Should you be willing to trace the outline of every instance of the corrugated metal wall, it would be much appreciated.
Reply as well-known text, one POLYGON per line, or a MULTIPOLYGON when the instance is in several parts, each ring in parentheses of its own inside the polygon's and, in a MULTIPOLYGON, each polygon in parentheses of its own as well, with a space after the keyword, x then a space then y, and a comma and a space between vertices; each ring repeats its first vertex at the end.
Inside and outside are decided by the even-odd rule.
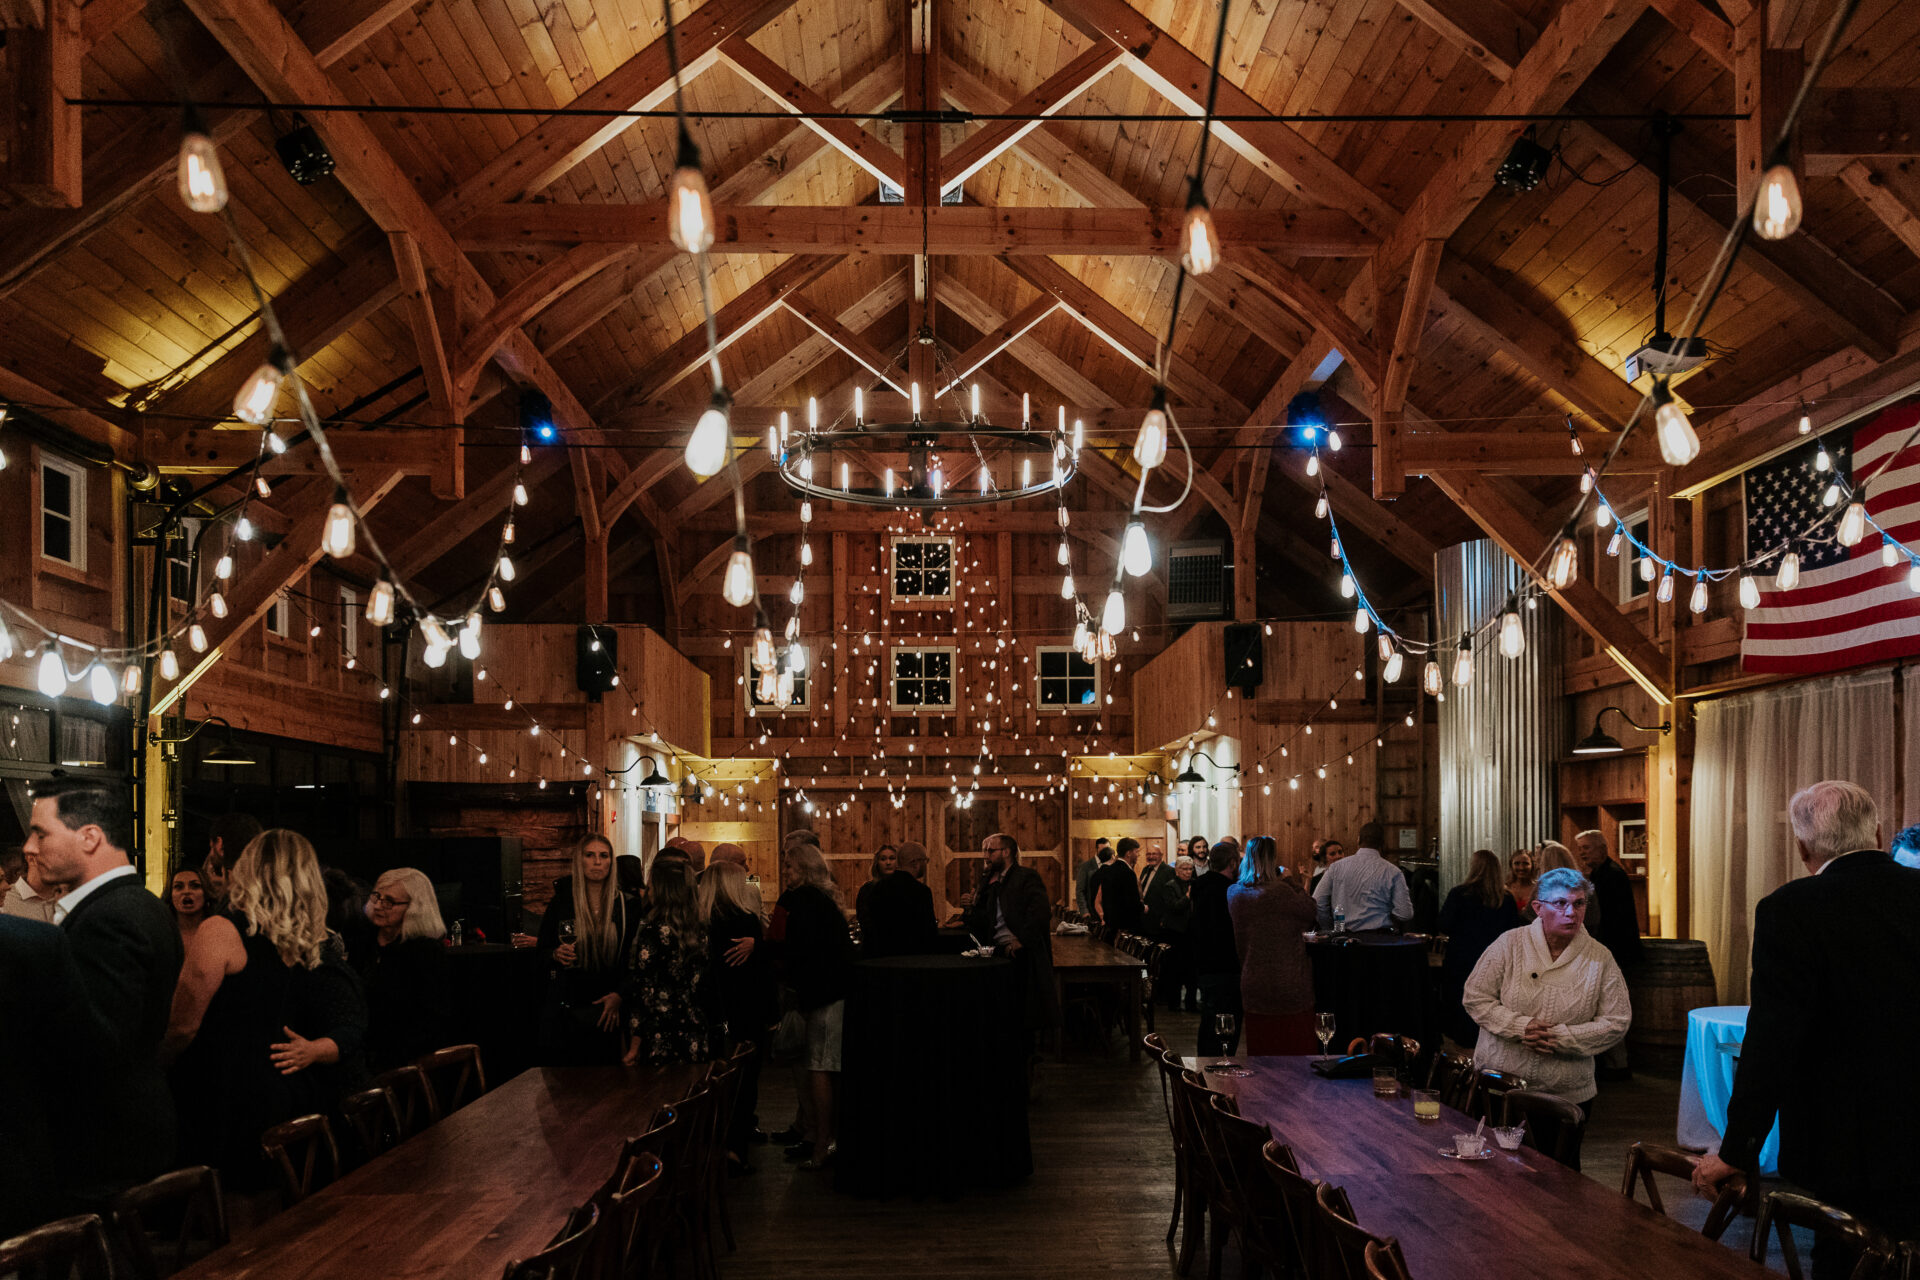
MULTIPOLYGON (((1546 601, 1536 608, 1520 610, 1527 641, 1523 655, 1512 660, 1500 654, 1492 630, 1482 630, 1474 651, 1474 677, 1464 690, 1451 685, 1452 662, 1442 662, 1450 681, 1439 709, 1440 759, 1440 862, 1443 891, 1463 879, 1472 850, 1490 847, 1504 860, 1513 849, 1531 845, 1556 833, 1556 768, 1560 731, 1555 701, 1560 687, 1556 607, 1546 601)), ((1439 634, 1453 639, 1495 615, 1527 578, 1521 568, 1487 539, 1444 548, 1435 555, 1439 634)))

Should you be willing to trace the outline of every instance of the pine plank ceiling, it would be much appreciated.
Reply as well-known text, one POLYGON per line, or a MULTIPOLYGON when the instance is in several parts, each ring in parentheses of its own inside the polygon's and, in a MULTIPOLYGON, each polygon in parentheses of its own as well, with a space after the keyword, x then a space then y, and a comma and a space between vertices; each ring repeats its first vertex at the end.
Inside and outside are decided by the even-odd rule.
MULTIPOLYGON (((504 199, 530 205, 658 205, 674 162, 674 124, 662 118, 609 127, 563 160, 510 164, 555 109, 591 97, 659 49, 662 15, 642 0, 306 0, 281 10, 349 103, 512 107, 525 115, 365 115, 373 136, 458 239, 463 219, 504 199)), ((217 220, 186 213, 172 187, 173 112, 92 106, 84 113, 87 201, 79 210, 0 208, 0 361, 79 404, 149 411, 145 425, 167 433, 222 411, 238 365, 257 358, 258 315, 217 220)), ((1652 331, 1655 194, 1651 127, 1632 121, 1542 124, 1561 163, 1529 194, 1491 193, 1451 227, 1406 402, 1441 429, 1556 433, 1569 411, 1593 425, 1592 388, 1652 331), (1588 382, 1553 377, 1513 347, 1556 337, 1588 382), (1490 339, 1496 291, 1541 331, 1490 339)), ((1556 97, 1574 110, 1724 112, 1734 109, 1733 26, 1751 0, 1618 0, 1241 0, 1230 12, 1223 73, 1255 108, 1279 114, 1472 113, 1497 105, 1519 59, 1565 7, 1623 12, 1604 58, 1556 97), (1481 44, 1447 21, 1465 15, 1481 44)), ((1102 38, 1103 19, 1145 20, 1187 51, 1209 48, 1217 7, 1170 0, 936 0, 938 79, 950 105, 992 112, 1084 70, 1061 114, 1153 114, 1148 122, 1050 121, 966 177, 965 204, 993 208, 1180 208, 1200 138, 1197 123, 1155 83, 1155 56, 1102 38)), ((304 373, 323 413, 423 421, 420 359, 383 230, 339 179, 296 185, 272 154, 284 118, 236 108, 215 113, 235 212, 263 281, 300 331, 304 373)), ((496 300, 539 295, 513 325, 621 445, 622 470, 672 448, 706 392, 672 360, 702 323, 694 264, 650 245, 533 244, 466 254, 496 300)), ((765 109, 771 73, 847 110, 872 111, 900 101, 909 19, 906 0, 711 1, 675 8, 684 25, 727 10, 743 32, 696 62, 685 93, 692 112, 765 109)), ((1213 145, 1204 181, 1215 208, 1281 218, 1343 207, 1377 233, 1390 233, 1474 130, 1468 123, 1330 122, 1297 125, 1311 163, 1290 173, 1255 145, 1213 145)), ((1223 270, 1184 301, 1174 354, 1220 398, 1217 426, 1195 431, 1201 461, 1230 470, 1229 435, 1316 337, 1317 316, 1254 279, 1223 270)), ((1707 334, 1720 354, 1682 388, 1701 415, 1744 403, 1799 370, 1863 340, 1819 306, 1818 281, 1745 258, 1736 269, 1707 334)), ((755 300, 806 265, 782 253, 715 256, 715 305, 763 316, 727 347, 723 363, 743 402, 799 409, 808 395, 845 395, 861 366, 788 309, 755 300)), ((707 118, 696 126, 720 203, 846 207, 876 202, 875 173, 793 120, 707 118)), ((1808 171, 1806 233, 1900 331, 1920 300, 1920 241, 1874 210, 1836 165, 1808 171)), ((984 367, 991 385, 1037 401, 1144 406, 1151 376, 1062 307, 984 367)), ((1676 320, 1708 267, 1734 202, 1733 125, 1694 122, 1683 141, 1700 163, 1675 190, 1668 303, 1676 320)), ((857 253, 822 263, 798 294, 889 358, 909 345, 910 257, 857 253)), ((1047 303, 1024 259, 934 256, 935 334, 955 359, 1006 319, 1047 303)), ((127 0, 89 0, 86 95, 168 98, 165 46, 143 9, 127 0)), ((1823 85, 1891 91, 1920 85, 1920 4, 1866 0, 1823 85)), ((1165 257, 1055 256, 1056 266, 1155 337, 1166 330, 1176 274, 1165 257)), ((1245 250, 1365 328, 1372 320, 1365 256, 1299 256, 1245 250)), ((176 25, 187 76, 210 99, 240 103, 260 96, 216 37, 185 11, 176 25)), ((1475 534, 1474 524, 1432 485, 1413 477, 1391 509, 1437 543, 1475 534)), ((1367 446, 1372 378, 1345 369, 1328 389, 1350 442, 1367 446)), ((414 479, 417 501, 387 502, 374 519, 399 544, 445 511, 414 479)), ((1279 529, 1318 540, 1302 489, 1271 485, 1266 505, 1279 529)), ((1804 43, 1833 5, 1774 2, 1779 43, 1804 43)), ((485 370, 468 423, 510 425, 513 397, 485 370)), ((671 513, 694 488, 682 468, 667 468, 641 506, 671 513)), ((542 477, 545 508, 566 522, 573 482, 563 467, 542 477)), ((477 444, 469 453, 469 487, 477 491, 509 455, 477 444)), ((423 571, 448 590, 472 573, 455 548, 423 571)), ((903 127, 870 123, 887 164, 908 148, 903 127)), ((1370 449, 1338 458, 1344 478, 1368 489, 1370 449)), ((979 124, 943 128, 941 154, 964 151, 979 124)), ((266 0, 192 0, 192 13, 258 6, 266 0)), ((1562 477, 1529 482, 1545 503, 1571 491, 1562 477)), ((1386 575, 1417 576, 1390 556, 1369 554, 1386 575)), ((1217 521, 1194 497, 1184 528, 1217 521)))

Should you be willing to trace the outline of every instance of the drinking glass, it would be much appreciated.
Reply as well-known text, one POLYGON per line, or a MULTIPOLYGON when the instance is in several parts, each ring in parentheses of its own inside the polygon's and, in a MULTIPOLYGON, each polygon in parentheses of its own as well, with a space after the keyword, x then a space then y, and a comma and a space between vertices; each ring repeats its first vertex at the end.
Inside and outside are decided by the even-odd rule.
POLYGON ((1321 1044, 1321 1056, 1323 1060, 1330 1057, 1329 1047, 1335 1032, 1335 1020, 1332 1012, 1318 1012, 1316 1016, 1315 1034, 1321 1044))
MULTIPOLYGON (((1219 1013, 1214 1016, 1214 1029, 1223 1045, 1231 1047, 1237 1028, 1237 1016, 1230 1013, 1219 1013)), ((1224 1057, 1206 1065, 1205 1070, 1215 1074, 1232 1077, 1250 1076, 1251 1071, 1224 1057)))
POLYGON ((575 920, 571 918, 560 921, 558 934, 561 944, 572 943, 576 941, 576 929, 575 920))
POLYGON ((1376 1098, 1397 1098, 1399 1093, 1399 1083, 1396 1067, 1385 1065, 1375 1065, 1372 1069, 1373 1093, 1376 1098))
POLYGON ((1441 1112, 1438 1089, 1411 1089, 1414 1102, 1414 1112, 1417 1122, 1424 1124, 1435 1124, 1440 1120, 1441 1112))

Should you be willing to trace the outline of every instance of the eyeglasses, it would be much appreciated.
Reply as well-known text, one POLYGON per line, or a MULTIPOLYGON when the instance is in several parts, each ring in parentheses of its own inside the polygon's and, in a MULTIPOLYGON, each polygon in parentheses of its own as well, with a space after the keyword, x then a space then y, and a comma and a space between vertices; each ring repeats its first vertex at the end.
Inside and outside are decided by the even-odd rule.
POLYGON ((1590 904, 1586 898, 1574 899, 1536 900, 1536 906, 1547 906, 1559 911, 1574 913, 1585 911, 1590 904))
POLYGON ((404 907, 410 905, 410 899, 393 897, 383 892, 375 891, 369 895, 368 902, 374 905, 404 907))

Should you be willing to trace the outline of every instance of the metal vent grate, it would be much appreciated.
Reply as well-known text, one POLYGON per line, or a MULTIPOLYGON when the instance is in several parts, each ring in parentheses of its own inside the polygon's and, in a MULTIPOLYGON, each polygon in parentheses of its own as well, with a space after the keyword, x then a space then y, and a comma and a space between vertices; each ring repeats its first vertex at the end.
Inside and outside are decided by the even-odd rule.
POLYGON ((1228 566, 1226 544, 1218 540, 1174 544, 1168 552, 1168 619, 1178 621, 1220 618, 1226 616, 1228 600, 1226 577, 1228 566))

